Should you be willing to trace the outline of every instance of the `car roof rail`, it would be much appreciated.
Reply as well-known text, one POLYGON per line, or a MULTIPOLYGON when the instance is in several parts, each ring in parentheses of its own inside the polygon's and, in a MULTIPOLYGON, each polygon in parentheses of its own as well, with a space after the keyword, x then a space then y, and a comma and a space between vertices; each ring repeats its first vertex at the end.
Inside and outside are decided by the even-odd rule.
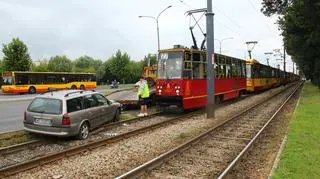
POLYGON ((67 97, 71 94, 80 93, 81 94, 85 91, 83 90, 78 90, 80 91, 76 91, 70 92, 64 95, 64 97, 67 97))
POLYGON ((51 95, 54 91, 58 91, 60 89, 52 88, 48 88, 48 91, 40 93, 40 95, 47 94, 45 93, 50 93, 51 91, 51 95))

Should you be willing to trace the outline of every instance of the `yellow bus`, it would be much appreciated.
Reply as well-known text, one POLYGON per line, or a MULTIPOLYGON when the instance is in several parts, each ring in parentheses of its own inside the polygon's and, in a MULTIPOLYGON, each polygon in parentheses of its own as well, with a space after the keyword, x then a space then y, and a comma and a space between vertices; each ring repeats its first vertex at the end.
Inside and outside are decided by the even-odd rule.
POLYGON ((96 88, 96 78, 95 74, 91 73, 80 73, 58 72, 40 72, 18 71, 10 71, 2 73, 2 92, 7 93, 29 93, 31 94, 39 92, 45 92, 51 89, 81 89, 83 90, 96 88))

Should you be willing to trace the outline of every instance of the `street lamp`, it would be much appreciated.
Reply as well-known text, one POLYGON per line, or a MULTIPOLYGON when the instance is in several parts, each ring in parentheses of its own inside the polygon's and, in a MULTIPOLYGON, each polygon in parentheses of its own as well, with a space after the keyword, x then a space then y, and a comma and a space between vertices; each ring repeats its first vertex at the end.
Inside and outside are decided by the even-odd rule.
POLYGON ((213 39, 216 40, 219 42, 220 55, 221 54, 222 42, 225 40, 234 39, 234 37, 226 37, 228 38, 224 38, 220 40, 218 39, 213 39))
POLYGON ((151 16, 137 16, 140 18, 150 18, 155 20, 156 21, 157 31, 158 46, 158 52, 160 49, 160 44, 159 29, 159 23, 158 25, 160 15, 165 11, 173 6, 170 5, 164 9, 159 13, 157 17, 151 16))

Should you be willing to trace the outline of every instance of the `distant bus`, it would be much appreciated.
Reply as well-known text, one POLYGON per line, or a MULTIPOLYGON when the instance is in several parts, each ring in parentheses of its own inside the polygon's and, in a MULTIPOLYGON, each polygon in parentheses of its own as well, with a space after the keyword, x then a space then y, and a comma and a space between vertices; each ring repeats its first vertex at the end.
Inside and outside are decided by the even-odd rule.
POLYGON ((45 92, 51 89, 91 89, 96 88, 96 78, 95 74, 91 73, 79 73, 57 72, 39 72, 17 71, 9 71, 2 74, 2 92, 7 93, 28 93, 33 94, 39 92, 45 92))

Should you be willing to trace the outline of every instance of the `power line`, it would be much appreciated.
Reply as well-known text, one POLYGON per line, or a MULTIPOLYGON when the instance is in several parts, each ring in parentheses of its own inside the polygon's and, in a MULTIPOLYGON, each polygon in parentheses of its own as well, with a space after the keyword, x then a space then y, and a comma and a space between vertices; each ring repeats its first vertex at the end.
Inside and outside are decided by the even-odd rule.
MULTIPOLYGON (((212 7, 214 8, 218 11, 230 21, 236 25, 240 30, 241 28, 241 26, 234 20, 229 16, 222 11, 220 10, 215 6, 212 7)), ((195 8, 186 3, 184 0, 177 0, 186 6, 191 9, 195 9, 195 8)))
POLYGON ((259 13, 259 17, 263 19, 263 21, 270 33, 273 33, 271 34, 275 35, 272 31, 268 23, 267 24, 264 18, 262 18, 261 14, 261 13, 255 6, 252 1, 253 0, 248 0, 249 3, 254 10, 257 11, 258 15, 259 13))

